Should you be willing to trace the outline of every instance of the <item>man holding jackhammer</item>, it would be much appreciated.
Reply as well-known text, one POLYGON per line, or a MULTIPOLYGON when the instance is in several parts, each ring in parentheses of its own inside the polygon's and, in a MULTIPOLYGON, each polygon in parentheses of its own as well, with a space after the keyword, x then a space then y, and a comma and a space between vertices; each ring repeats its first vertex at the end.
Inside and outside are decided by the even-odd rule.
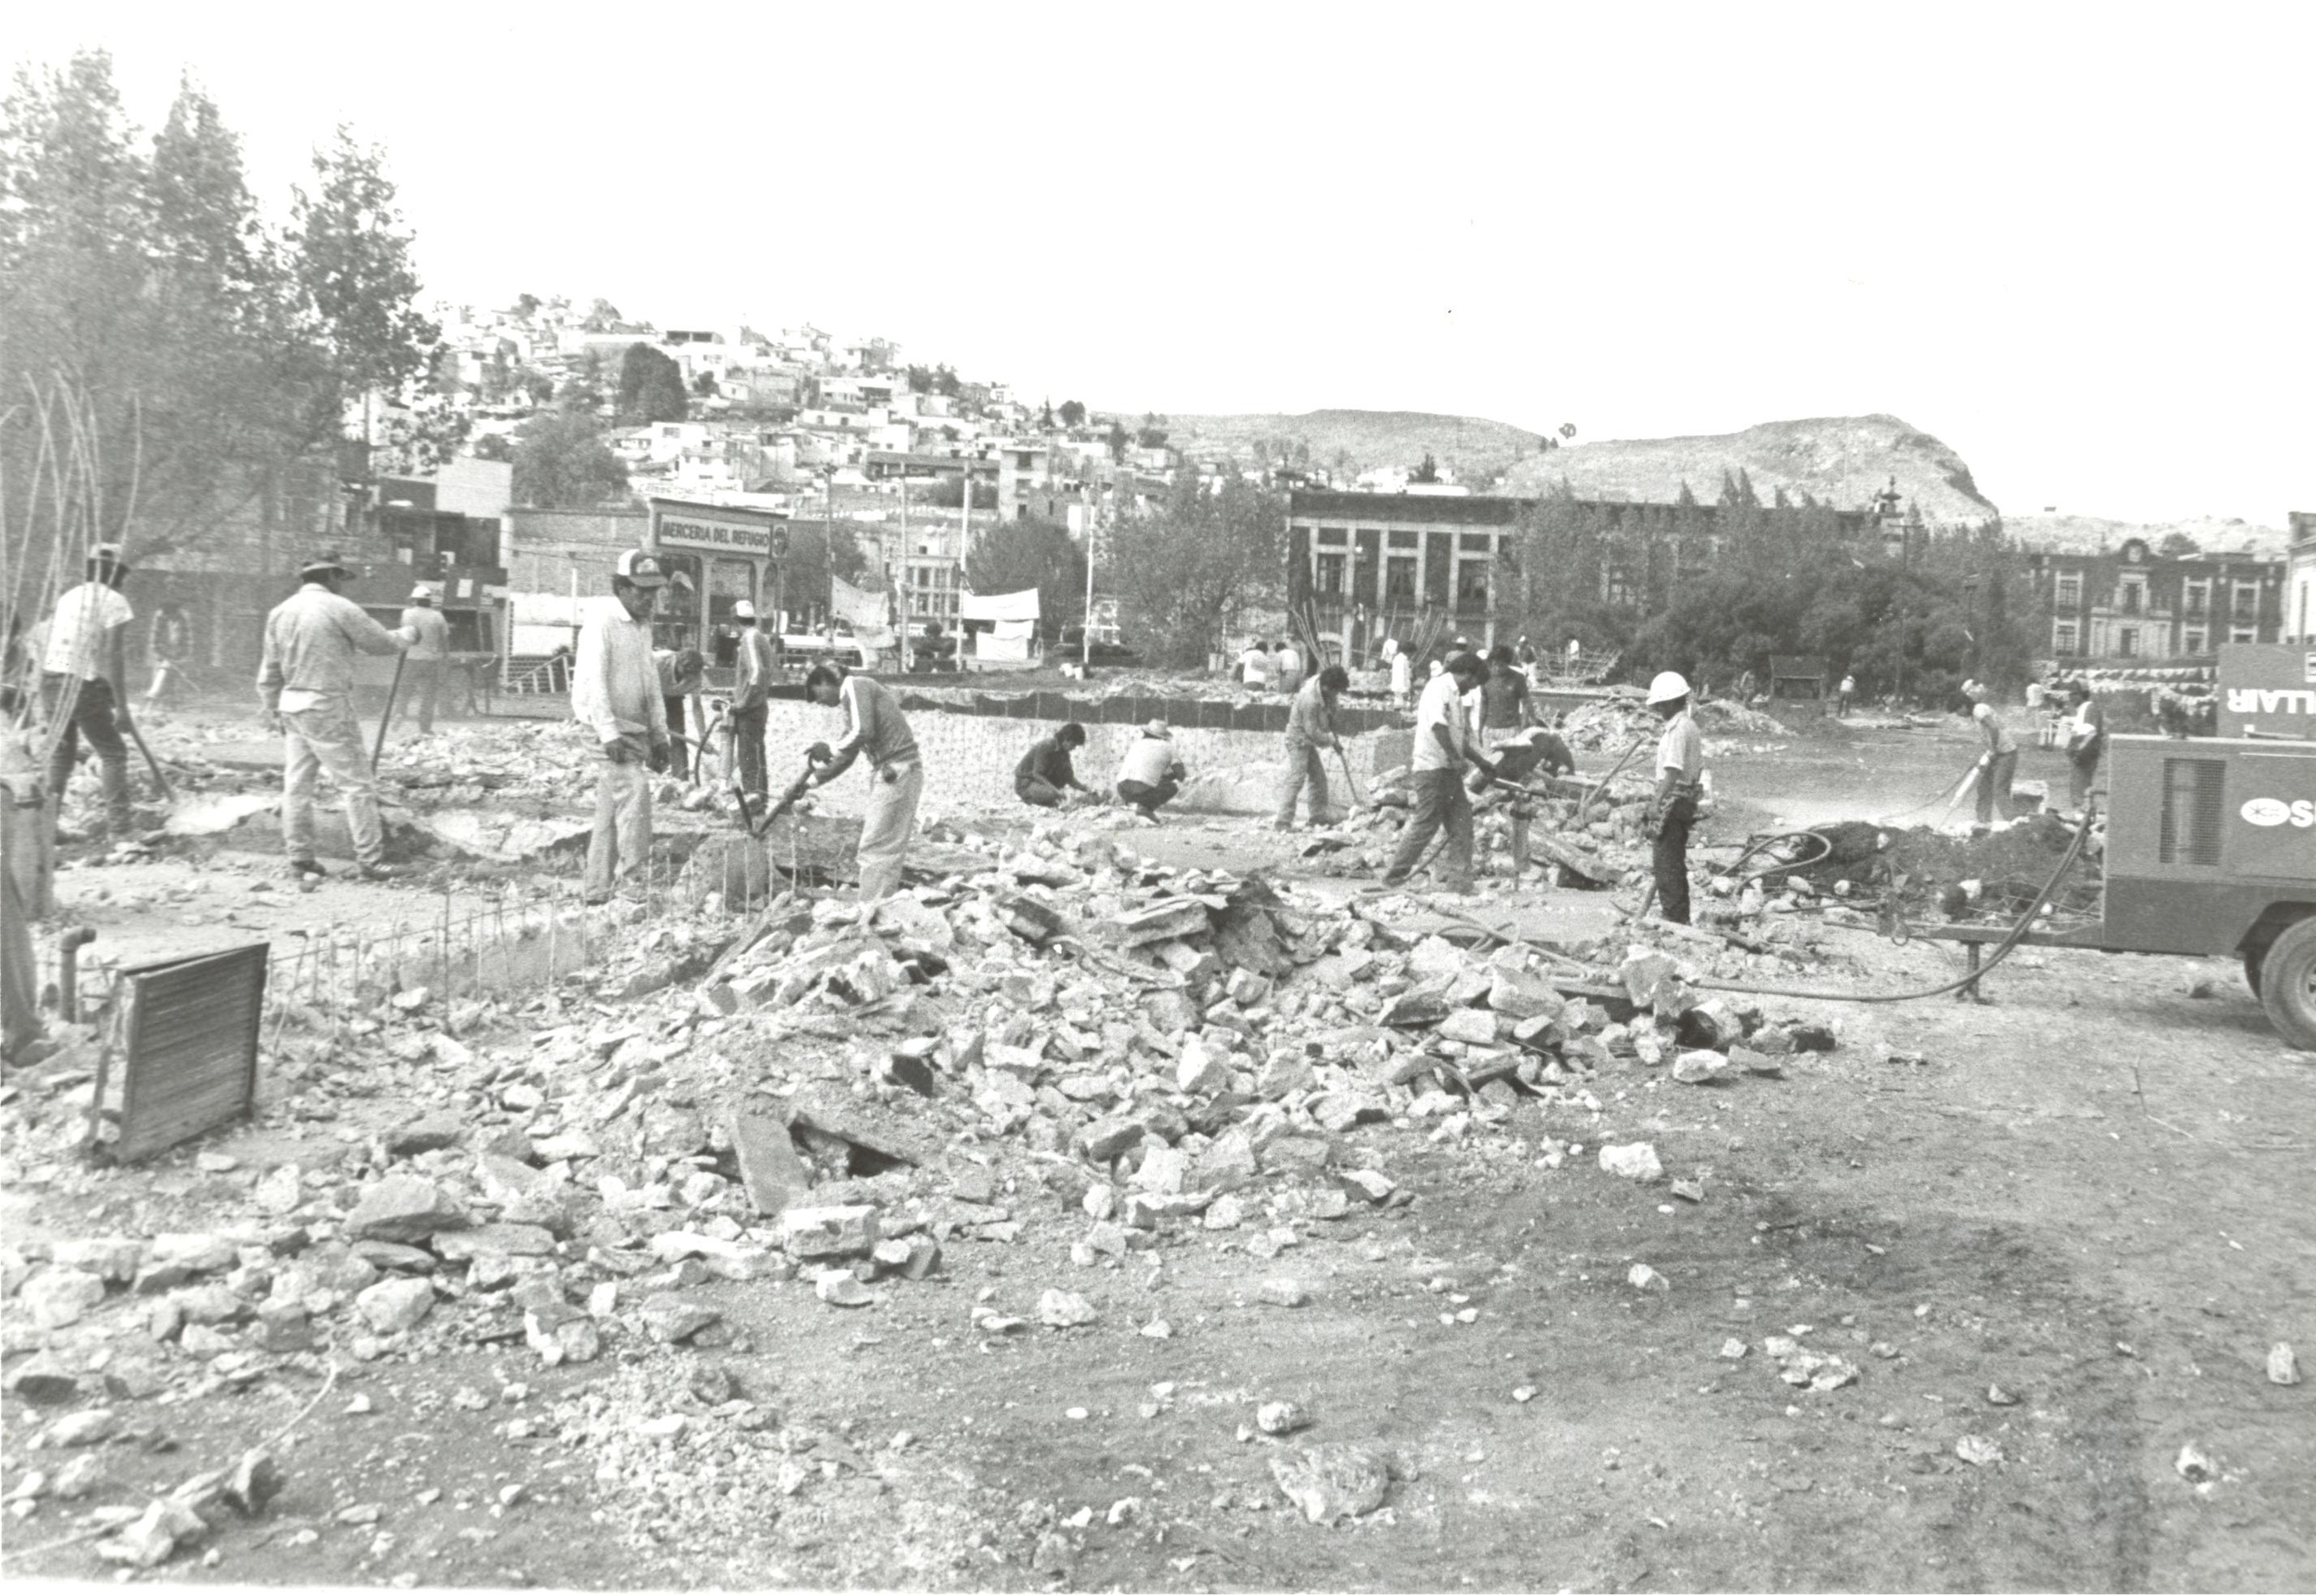
POLYGON ((811 749, 813 786, 825 786, 865 754, 873 771, 870 790, 856 853, 860 900, 866 904, 891 896, 900 887, 903 864, 923 789, 924 771, 913 732, 895 697, 872 677, 852 674, 842 664, 823 662, 809 672, 805 686, 814 703, 843 709, 845 732, 833 751, 818 743, 811 749))
POLYGON ((619 554, 614 567, 611 599, 592 601, 580 633, 570 689, 574 718, 593 735, 600 758, 597 803, 586 867, 584 901, 591 905, 608 903, 616 890, 632 899, 641 896, 636 884, 648 859, 652 840, 651 773, 667 769, 671 748, 665 707, 655 663, 650 620, 666 578, 656 558, 643 549, 631 549, 619 554))
POLYGON ((376 881, 397 878, 404 871, 385 862, 376 776, 352 706, 354 654, 389 655, 406 651, 419 640, 414 629, 386 629, 340 591, 352 572, 334 552, 308 560, 300 571, 301 588, 267 615, 258 685, 269 720, 284 739, 285 761, 281 825, 293 876, 321 876, 314 852, 314 794, 318 776, 325 771, 342 790, 360 878, 376 881))
POLYGON ((1467 762, 1492 776, 1495 765, 1475 746, 1463 700, 1484 682, 1489 668, 1477 655, 1467 651, 1454 655, 1425 687, 1417 706, 1412 764, 1413 807, 1393 858, 1375 891, 1397 889, 1408 880, 1434 836, 1445 832, 1445 857, 1439 871, 1449 894, 1467 896, 1473 889, 1474 828, 1472 802, 1463 785, 1463 767, 1467 762))
POLYGON ((1658 673, 1651 682, 1646 700, 1648 707, 1664 725, 1656 758, 1656 788, 1648 811, 1647 825, 1652 839, 1652 873, 1660 912, 1665 923, 1690 924, 1690 896, 1687 858, 1689 835, 1696 820, 1704 772, 1704 740, 1693 717, 1689 687, 1682 674, 1670 671, 1658 673))

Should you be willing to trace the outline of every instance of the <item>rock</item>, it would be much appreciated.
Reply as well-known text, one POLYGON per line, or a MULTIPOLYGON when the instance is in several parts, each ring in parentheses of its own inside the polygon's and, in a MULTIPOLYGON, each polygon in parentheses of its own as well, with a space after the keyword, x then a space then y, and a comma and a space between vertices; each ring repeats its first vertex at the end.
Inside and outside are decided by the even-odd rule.
POLYGON ((1718 996, 1693 1005, 1681 1013, 1679 1023, 1679 1037, 1683 1045, 1690 1048, 1724 1052, 1745 1036, 1742 1021, 1731 1003, 1718 996))
POLYGON ((1661 987, 1678 979, 1674 959, 1664 954, 1652 950, 1635 948, 1619 970, 1619 977, 1631 1002, 1643 1009, 1653 1007, 1661 987))
POLYGON ((1370 1169, 1339 1172, 1336 1178, 1344 1190, 1370 1203, 1382 1203, 1390 1199, 1396 1188, 1394 1182, 1379 1172, 1370 1169))
POLYGON ((78 1382, 75 1376, 47 1354, 37 1354, 6 1374, 4 1389, 21 1401, 36 1405, 56 1405, 73 1399, 78 1393, 78 1382))
POLYGON ((1086 1158, 1098 1164, 1108 1164, 1123 1152, 1142 1141, 1147 1133, 1139 1119, 1125 1115, 1114 1115, 1094 1121, 1079 1132, 1077 1145, 1086 1158))
POLYGON ((2267 1378, 2274 1385, 2289 1386, 2301 1383, 2301 1377, 2297 1369, 2295 1353, 2291 1344, 2278 1342, 2269 1350, 2266 1363, 2267 1378))
POLYGON ((1049 1288, 1041 1293, 1037 1310, 1039 1321, 1051 1328, 1064 1329, 1091 1325, 1100 1318, 1097 1311, 1081 1294, 1049 1288))
POLYGON ((2183 1445, 2175 1461, 2175 1469, 2184 1478, 2192 1483, 2202 1484, 2217 1478, 2220 1471, 2213 1459, 2197 1446, 2190 1443, 2183 1445))
POLYGON ((1629 1270, 1626 1277, 1628 1285, 1637 1289, 1670 1292, 1670 1281, 1648 1264, 1635 1263, 1629 1270))
POLYGON ((133 1279, 145 1253, 143 1244, 135 1239, 120 1237, 61 1239, 50 1244, 49 1262, 58 1269, 78 1270, 97 1276, 101 1280, 126 1285, 133 1279))
POLYGON ((94 1549, 99 1559, 136 1568, 153 1568, 166 1560, 180 1546, 199 1540, 208 1531, 205 1522, 188 1507, 167 1500, 152 1501, 145 1513, 113 1537, 98 1541, 94 1549))
POLYGON ((1210 1230, 1227 1230, 1235 1228, 1243 1222, 1243 1208, 1236 1197, 1225 1193, 1216 1198, 1207 1208, 1203 1217, 1204 1227, 1210 1230))
POLYGON ((410 1330, 427 1318, 434 1305, 433 1288, 423 1279, 398 1276, 384 1279, 361 1292, 355 1299, 355 1307, 370 1328, 383 1336, 410 1330))
POLYGON ((1542 973, 1511 965, 1499 963, 1492 966, 1488 1005, 1494 1013, 1522 1021, 1540 1019, 1547 1021, 1558 1018, 1565 1006, 1563 999, 1542 973))
POLYGON ((1749 1074, 1762 1078, 1776 1079, 1784 1078, 1785 1067, 1781 1058, 1741 1046, 1729 1048, 1728 1057, 1733 1066, 1749 1074))
POLYGON ((1673 1196, 1691 1203, 1701 1203, 1705 1200, 1706 1190, 1702 1181, 1692 1180, 1676 1180, 1670 1184, 1670 1190, 1673 1196))
POLYGON ((1342 1518, 1358 1518, 1381 1508, 1387 1495, 1392 1475, 1384 1456, 1367 1448, 1348 1445, 1323 1445, 1297 1448, 1271 1460, 1270 1472, 1280 1491, 1313 1524, 1332 1525, 1342 1518))
POLYGON ((586 1363, 601 1355, 601 1332, 592 1319, 567 1307, 526 1310, 524 1324, 525 1341, 548 1366, 554 1367, 565 1362, 586 1363))
POLYGON ((105 1284, 102 1276, 80 1269, 50 1267, 28 1279, 17 1293, 19 1305, 30 1316, 34 1325, 44 1330, 63 1329, 77 1323, 105 1298, 105 1284))
POLYGON ((1474 1046, 1493 1046, 1497 1037, 1496 1021, 1493 1013, 1477 1009, 1463 1008, 1448 1012, 1439 1025, 1438 1034, 1444 1039, 1474 1046))
POLYGON ((1231 1074, 1227 1054, 1207 1043, 1202 1036, 1194 1033, 1185 1039, 1176 1068, 1176 1087, 1185 1093, 1207 1097, 1230 1088, 1231 1074))
POLYGON ((1132 1176, 1130 1184, 1140 1190, 1162 1194, 1179 1193, 1183 1190, 1189 1173, 1189 1156, 1173 1147, 1161 1146, 1149 1149, 1132 1176))
POLYGON ((477 1258, 495 1256, 511 1257, 549 1256, 555 1252, 556 1239, 547 1228, 525 1224, 491 1223, 463 1230, 443 1232, 432 1237, 432 1249, 439 1257, 450 1262, 467 1262, 477 1258))
POLYGON ((1274 1278, 1263 1280, 1257 1288, 1256 1299, 1262 1304, 1286 1308, 1297 1308, 1306 1306, 1310 1300, 1309 1293, 1296 1280, 1285 1278, 1274 1278))
POLYGON ((1974 1433, 1963 1435, 1955 1441, 1954 1449, 1956 1456, 1964 1461, 1976 1467, 1984 1467, 2003 1462, 2004 1455, 2000 1445, 1987 1438, 1974 1433))
POLYGON ((356 1205, 344 1219, 343 1233, 349 1240, 375 1240, 408 1244, 421 1243, 439 1231, 466 1227, 470 1222, 466 1213, 431 1181, 413 1176, 394 1174, 364 1188, 356 1205))
POLYGON ((1787 1032, 1794 1050, 1797 1052, 1817 1052, 1831 1053, 1836 1049, 1837 1039, 1831 1026, 1821 1023, 1794 1024, 1787 1032))
POLYGON ((49 1488, 56 1496, 63 1500, 76 1501, 88 1495, 102 1482, 105 1471, 102 1457, 96 1452, 84 1452, 71 1458, 58 1468, 49 1488))
POLYGON ((663 1293, 646 1297, 639 1311, 647 1334, 653 1341, 664 1344, 677 1344, 687 1341, 699 1332, 721 1319, 722 1314, 717 1309, 671 1293, 663 1293))
POLYGON ((1661 1177, 1662 1168, 1652 1145, 1648 1143, 1603 1146, 1598 1155, 1599 1167, 1606 1173, 1640 1181, 1652 1181, 1661 1177))
POLYGON ((206 1273, 233 1268, 238 1262, 238 1251, 236 1244, 212 1233, 163 1233, 154 1236, 148 1253, 149 1266, 177 1266, 190 1274, 206 1273))
POLYGON ((1262 1159, 1266 1167, 1276 1172, 1315 1176, 1323 1172, 1332 1156, 1332 1146, 1326 1140, 1307 1137, 1281 1137, 1262 1148, 1262 1159))
POLYGON ((261 1211, 278 1217, 285 1217, 295 1211, 304 1199, 305 1193, 300 1169, 297 1164, 283 1164, 272 1171, 252 1189, 252 1199, 261 1211))
POLYGON ((1688 1084, 1705 1084, 1723 1081, 1732 1076, 1733 1067, 1728 1057, 1719 1052, 1699 1048, 1682 1052, 1676 1057, 1672 1067, 1672 1078, 1678 1082, 1688 1084))
POLYGON ((779 1215, 810 1191, 811 1172, 797 1153, 787 1125, 762 1115, 737 1115, 729 1125, 729 1135, 741 1177, 758 1214, 779 1215))
POLYGON ((1376 1022, 1386 1027, 1411 1028, 1438 1024, 1448 1017, 1448 1010, 1444 999, 1437 993, 1419 987, 1401 994, 1390 1000, 1376 1022))
POLYGON ((822 1303, 842 1307, 855 1307, 869 1306, 875 1302, 875 1297, 851 1271, 826 1270, 815 1281, 815 1295, 822 1303))
POLYGON ((878 1238, 878 1210, 870 1204, 813 1208, 789 1208, 781 1216, 782 1244, 789 1255, 801 1259, 868 1256, 878 1238))
POLYGON ((98 1445, 111 1439, 118 1428, 117 1416, 111 1409, 93 1408, 65 1415, 49 1427, 47 1437, 52 1445, 66 1448, 98 1445))
POLYGON ((262 1449, 253 1449, 242 1454, 224 1485, 222 1493, 227 1503, 245 1516, 258 1516, 280 1492, 285 1482, 281 1470, 272 1456, 262 1449))
POLYGON ((938 1146, 923 1137, 903 1116, 877 1105, 873 1100, 856 1100, 819 1086, 807 1086, 791 1100, 787 1111, 789 1127, 831 1135, 886 1160, 914 1165, 938 1164, 938 1146))
POLYGON ((429 1114, 388 1129, 382 1137, 385 1148, 389 1156, 406 1157, 458 1145, 465 1137, 465 1126, 458 1119, 446 1114, 429 1114))
POLYGON ((1198 1188, 1217 1192, 1234 1191, 1251 1183, 1259 1176, 1259 1166, 1251 1137, 1243 1128, 1234 1127, 1223 1132, 1198 1154, 1193 1164, 1193 1180, 1198 1188))
POLYGON ((1314 1416, 1302 1404, 1290 1401, 1269 1401, 1259 1405, 1256 1415, 1257 1427, 1266 1435, 1284 1435, 1307 1428, 1314 1422, 1314 1416))

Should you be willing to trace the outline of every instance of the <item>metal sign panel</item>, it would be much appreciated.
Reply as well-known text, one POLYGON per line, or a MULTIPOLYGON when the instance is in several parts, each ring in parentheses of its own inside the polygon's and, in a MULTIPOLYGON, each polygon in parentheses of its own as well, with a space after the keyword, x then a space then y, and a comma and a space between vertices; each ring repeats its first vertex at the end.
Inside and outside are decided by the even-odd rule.
POLYGON ((2217 651, 2218 734, 2221 737, 2276 736, 2316 740, 2316 650, 2304 644, 2231 644, 2217 651))
MULTIPOLYGON (((121 1164, 138 1160, 251 1111, 254 1099, 259 1039, 270 946, 257 943, 220 952, 122 970, 123 1081, 119 1136, 110 1152, 121 1164)), ((95 1101, 103 1104, 105 1085, 100 1075, 95 1101)))

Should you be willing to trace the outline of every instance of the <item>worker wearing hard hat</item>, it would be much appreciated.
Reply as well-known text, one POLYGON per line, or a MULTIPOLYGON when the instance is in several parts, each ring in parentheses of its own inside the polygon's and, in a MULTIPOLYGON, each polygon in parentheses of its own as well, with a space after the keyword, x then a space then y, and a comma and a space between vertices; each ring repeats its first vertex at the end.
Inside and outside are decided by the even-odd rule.
POLYGON ((765 744, 769 697, 775 664, 770 639, 761 629, 755 606, 746 599, 735 602, 730 615, 738 627, 737 679, 727 713, 736 753, 735 765, 739 788, 753 798, 763 796, 767 790, 765 744))
POLYGON ((671 745, 659 678, 653 663, 651 621, 667 577, 656 557, 641 548, 622 551, 614 562, 611 598, 590 600, 583 615, 572 675, 571 705, 574 718, 590 732, 600 757, 596 807, 585 868, 584 901, 592 905, 609 903, 617 893, 637 902, 647 894, 647 865, 653 839, 651 775, 668 767, 671 745))
POLYGON ((435 606, 436 597, 432 587, 423 583, 413 589, 409 603, 401 615, 401 626, 416 633, 419 640, 405 654, 404 690, 398 717, 414 708, 422 736, 431 734, 449 652, 449 626, 446 619, 435 606))
POLYGON ((1648 813, 1648 827, 1653 839, 1652 871, 1661 915, 1668 923, 1690 923, 1690 897, 1687 858, 1689 834, 1696 819, 1704 773, 1704 741, 1693 714, 1689 684, 1679 673, 1666 671, 1653 677, 1647 692, 1647 706, 1664 724, 1655 761, 1656 787, 1648 813))

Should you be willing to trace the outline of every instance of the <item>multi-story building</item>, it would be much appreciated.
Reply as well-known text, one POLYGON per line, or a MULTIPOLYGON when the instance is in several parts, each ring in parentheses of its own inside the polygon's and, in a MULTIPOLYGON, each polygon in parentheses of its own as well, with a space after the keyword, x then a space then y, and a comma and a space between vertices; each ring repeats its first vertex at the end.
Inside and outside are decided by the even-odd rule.
POLYGON ((2316 512, 2292 512, 2288 513, 2291 539, 2287 556, 2284 624, 2286 641, 2316 642, 2316 512))
POLYGON ((1347 656, 1362 657, 1385 637, 1403 634, 1426 612, 1440 614, 1488 646, 1493 643, 1496 582, 1505 540, 1531 501, 1502 497, 1457 497, 1305 490, 1290 494, 1287 521, 1289 599, 1312 601, 1321 631, 1338 635, 1347 656))
POLYGON ((2060 660, 2208 658, 2223 643, 2276 642, 2283 634, 2285 561, 2241 554, 2161 555, 2134 537, 2110 554, 2033 554, 2027 560, 2036 590, 2050 616, 2049 651, 2060 660))

